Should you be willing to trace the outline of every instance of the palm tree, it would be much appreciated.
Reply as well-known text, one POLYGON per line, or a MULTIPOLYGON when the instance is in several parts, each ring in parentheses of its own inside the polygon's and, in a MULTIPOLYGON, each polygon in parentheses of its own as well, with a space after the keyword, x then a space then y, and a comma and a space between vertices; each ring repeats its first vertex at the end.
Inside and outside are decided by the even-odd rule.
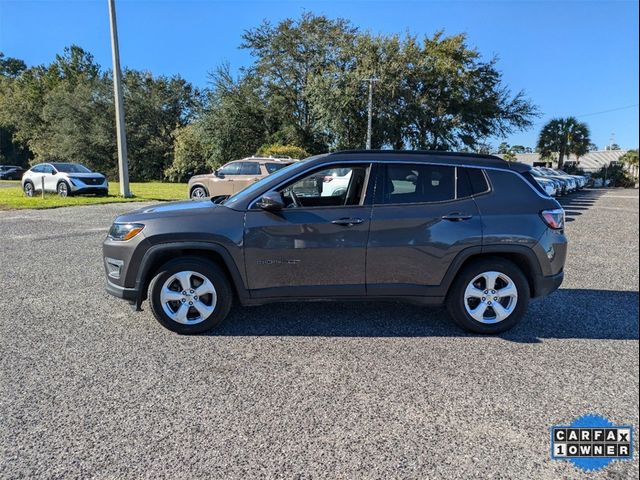
POLYGON ((554 153, 558 153, 558 169, 562 169, 565 156, 573 154, 579 157, 587 153, 591 143, 589 127, 584 123, 580 122, 574 117, 568 117, 566 118, 558 118, 550 120, 541 130, 538 141, 537 148, 543 158, 550 158, 554 153))

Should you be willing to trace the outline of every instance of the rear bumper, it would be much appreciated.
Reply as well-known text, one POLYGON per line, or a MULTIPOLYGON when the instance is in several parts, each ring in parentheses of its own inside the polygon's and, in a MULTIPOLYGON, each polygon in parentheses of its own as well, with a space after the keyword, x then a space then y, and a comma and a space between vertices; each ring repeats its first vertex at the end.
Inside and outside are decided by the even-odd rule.
POLYGON ((558 289, 562 283, 564 278, 564 271, 562 271, 557 274, 550 276, 544 276, 540 275, 536 276, 535 280, 534 297, 544 297, 549 295, 558 289))

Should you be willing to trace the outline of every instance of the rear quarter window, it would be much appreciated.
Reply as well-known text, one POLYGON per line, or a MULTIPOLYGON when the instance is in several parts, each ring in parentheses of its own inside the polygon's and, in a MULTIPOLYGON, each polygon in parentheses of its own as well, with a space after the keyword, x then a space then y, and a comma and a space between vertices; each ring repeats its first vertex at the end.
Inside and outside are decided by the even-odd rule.
POLYGON ((288 165, 289 164, 283 163, 266 163, 265 166, 266 169, 269 174, 273 173, 288 165))

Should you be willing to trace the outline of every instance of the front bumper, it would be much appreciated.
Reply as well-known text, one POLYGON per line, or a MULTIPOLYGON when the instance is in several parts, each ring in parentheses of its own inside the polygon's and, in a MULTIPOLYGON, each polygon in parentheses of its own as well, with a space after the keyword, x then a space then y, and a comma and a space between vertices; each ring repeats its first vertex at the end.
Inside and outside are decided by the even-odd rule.
POLYGON ((81 187, 71 186, 71 192, 75 194, 104 194, 108 193, 108 186, 99 186, 81 187))
POLYGON ((126 288, 115 284, 107 280, 106 283, 106 292, 114 296, 128 301, 133 303, 137 302, 138 298, 138 290, 135 288, 126 288))

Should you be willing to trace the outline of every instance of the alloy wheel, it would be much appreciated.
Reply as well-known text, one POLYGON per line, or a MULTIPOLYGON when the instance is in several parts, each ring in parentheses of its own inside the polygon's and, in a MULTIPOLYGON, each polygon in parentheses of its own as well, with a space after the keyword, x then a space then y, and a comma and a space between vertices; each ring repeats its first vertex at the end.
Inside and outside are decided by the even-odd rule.
POLYGON ((164 313, 173 321, 187 325, 193 325, 203 322, 214 312, 217 302, 217 292, 211 281, 200 273, 193 271, 182 271, 174 274, 165 281, 160 292, 160 299, 164 313))
POLYGON ((60 197, 67 197, 68 195, 68 188, 66 183, 62 182, 60 182, 57 187, 57 192, 60 197))
POLYGON ((207 194, 203 187, 197 187, 193 189, 191 196, 191 198, 206 198, 207 194))
POLYGON ((472 318, 479 322, 486 324, 494 324, 503 321, 511 315, 516 308, 518 297, 518 291, 514 282, 510 277, 503 273, 494 271, 488 271, 477 275, 468 285, 465 290, 464 297, 464 305, 467 312, 472 318))

